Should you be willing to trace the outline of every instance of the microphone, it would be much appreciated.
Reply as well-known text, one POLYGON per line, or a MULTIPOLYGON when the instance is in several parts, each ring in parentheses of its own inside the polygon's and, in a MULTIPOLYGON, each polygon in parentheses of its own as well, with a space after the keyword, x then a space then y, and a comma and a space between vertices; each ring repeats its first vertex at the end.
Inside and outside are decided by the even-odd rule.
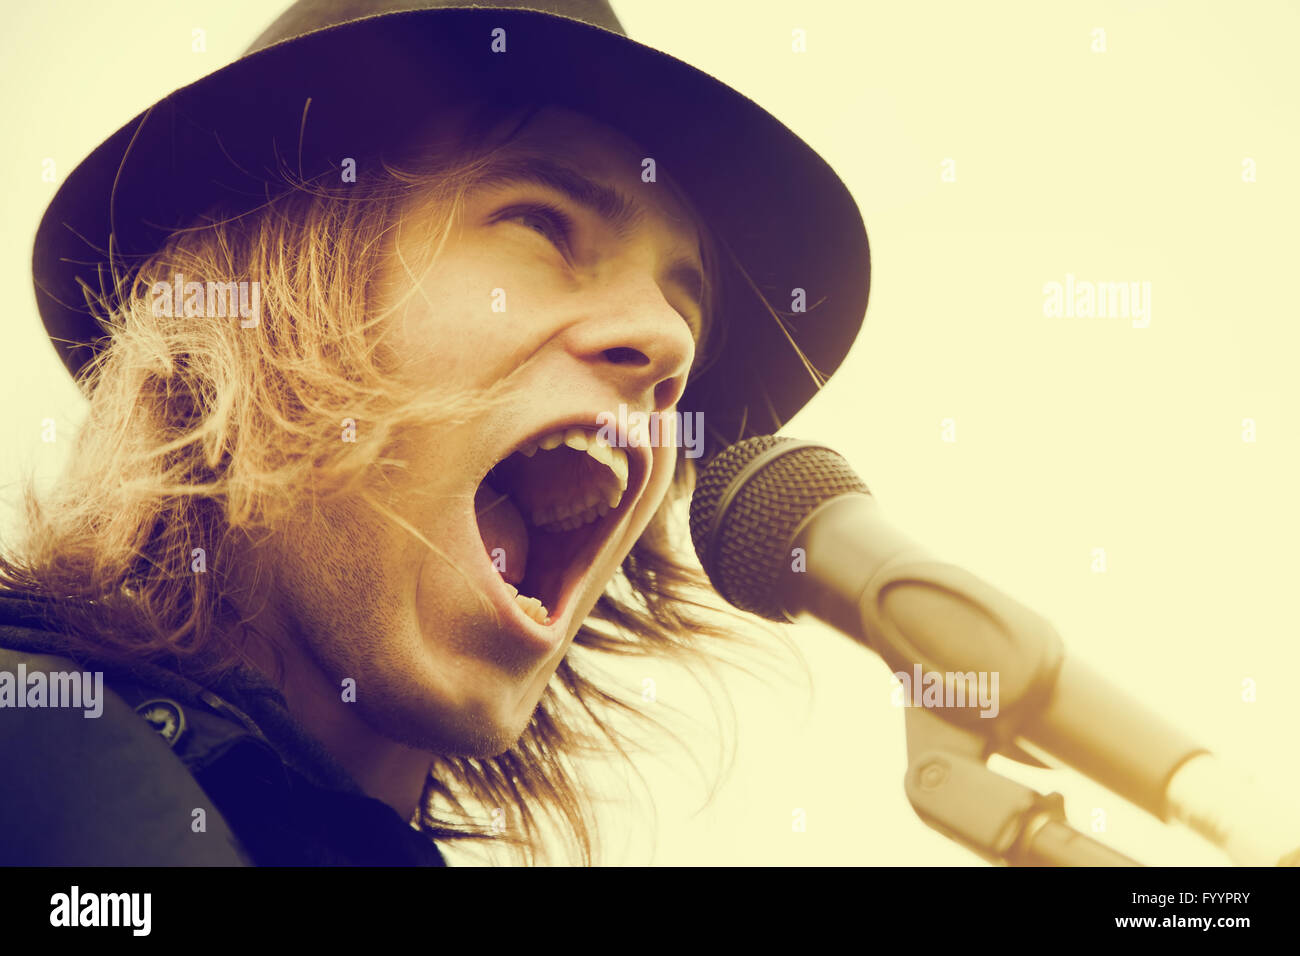
POLYGON ((690 508, 690 531, 699 560, 718 594, 737 608, 783 624, 817 617, 878 653, 895 673, 936 675, 943 698, 933 708, 943 719, 985 738, 984 760, 995 751, 1024 761, 1028 744, 1075 768, 1163 821, 1180 820, 1246 865, 1300 865, 1300 830, 1290 809, 1231 776, 1204 747, 1065 653, 1063 642, 1048 620, 959 567, 938 560, 886 522, 873 495, 841 455, 820 444, 759 435, 726 448, 699 477, 690 508), (953 699, 978 675, 987 675, 999 699, 982 713, 953 699))

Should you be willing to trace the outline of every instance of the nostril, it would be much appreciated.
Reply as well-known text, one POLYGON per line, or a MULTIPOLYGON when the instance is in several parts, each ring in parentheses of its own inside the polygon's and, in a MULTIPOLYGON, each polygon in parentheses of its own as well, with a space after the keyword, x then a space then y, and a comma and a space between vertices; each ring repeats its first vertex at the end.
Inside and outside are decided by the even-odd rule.
POLYGON ((643 353, 635 349, 624 347, 618 347, 605 350, 605 356, 610 362, 616 364, 629 364, 639 366, 643 366, 649 363, 650 359, 643 353))

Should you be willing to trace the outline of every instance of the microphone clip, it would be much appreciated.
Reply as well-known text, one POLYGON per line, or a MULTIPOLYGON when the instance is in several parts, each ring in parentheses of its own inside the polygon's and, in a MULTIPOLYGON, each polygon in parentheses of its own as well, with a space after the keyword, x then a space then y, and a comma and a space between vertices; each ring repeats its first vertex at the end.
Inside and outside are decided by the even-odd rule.
POLYGON ((991 771, 984 762, 988 741, 984 736, 955 725, 922 707, 907 707, 905 717, 909 763, 905 778, 905 792, 914 810, 927 825, 993 863, 1017 866, 1138 866, 1142 865, 1102 844, 1066 823, 1063 797, 1058 792, 1045 795, 991 771))

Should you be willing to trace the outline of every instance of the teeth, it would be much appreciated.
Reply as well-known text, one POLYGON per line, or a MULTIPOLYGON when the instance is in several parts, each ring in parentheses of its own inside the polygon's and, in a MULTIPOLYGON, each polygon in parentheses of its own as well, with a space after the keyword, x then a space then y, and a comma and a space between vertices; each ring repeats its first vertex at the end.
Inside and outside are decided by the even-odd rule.
POLYGON ((532 457, 539 451, 550 451, 563 445, 586 454, 606 468, 617 484, 604 483, 608 487, 585 490, 583 498, 533 508, 532 526, 551 531, 565 531, 574 529, 598 519, 619 506, 628 484, 628 459, 624 449, 611 446, 602 434, 590 432, 579 426, 558 429, 518 449, 527 457, 532 457))
POLYGON ((619 507, 624 493, 622 489, 612 488, 605 493, 605 499, 596 498, 577 508, 566 506, 562 509, 556 507, 539 509, 533 513, 532 525, 540 530, 557 531, 571 530, 593 522, 619 507))
POLYGON ((628 477, 628 465, 626 453, 622 448, 610 448, 611 461, 607 463, 618 479, 622 488, 626 490, 628 477))
POLYGON ((588 445, 586 449, 588 455, 611 470, 614 470, 614 450, 611 446, 599 440, 588 445))
MULTIPOLYGON (((622 488, 626 490, 628 477, 628 464, 626 452, 621 448, 610 446, 598 434, 585 448, 587 454, 610 470, 618 480, 622 488)), ((574 443, 565 438, 570 447, 578 447, 574 443)))
POLYGON ((501 577, 501 582, 512 595, 517 606, 530 618, 540 624, 545 625, 550 624, 549 611, 540 600, 520 593, 518 588, 501 577))
POLYGON ((564 445, 578 451, 584 451, 591 457, 611 470, 626 488, 627 478, 627 458, 625 450, 610 445, 602 435, 590 433, 580 427, 570 427, 553 431, 537 441, 529 443, 518 450, 527 457, 533 457, 538 450, 549 451, 564 445))
POLYGON ((533 519, 534 526, 541 527, 547 524, 584 516, 589 512, 594 513, 593 508, 601 499, 603 492, 595 491, 589 493, 585 501, 567 503, 552 507, 539 509, 534 512, 533 519))
POLYGON ((514 598, 516 604, 528 617, 540 624, 545 625, 549 623, 549 613, 547 609, 538 599, 520 594, 516 594, 514 598))

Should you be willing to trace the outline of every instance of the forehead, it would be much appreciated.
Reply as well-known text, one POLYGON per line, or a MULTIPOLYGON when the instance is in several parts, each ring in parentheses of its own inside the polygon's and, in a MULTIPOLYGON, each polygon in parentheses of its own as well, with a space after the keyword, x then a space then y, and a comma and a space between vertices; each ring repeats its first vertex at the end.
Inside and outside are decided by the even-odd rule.
POLYGON ((570 188, 584 188, 584 179, 597 188, 591 198, 627 233, 649 224, 670 234, 683 250, 699 249, 699 232, 693 217, 666 186, 662 173, 656 168, 656 181, 647 183, 641 179, 644 160, 653 156, 619 131, 582 114, 557 106, 548 106, 538 110, 500 156, 503 172, 528 168, 568 180, 570 188), (565 177, 566 172, 578 175, 565 177))

